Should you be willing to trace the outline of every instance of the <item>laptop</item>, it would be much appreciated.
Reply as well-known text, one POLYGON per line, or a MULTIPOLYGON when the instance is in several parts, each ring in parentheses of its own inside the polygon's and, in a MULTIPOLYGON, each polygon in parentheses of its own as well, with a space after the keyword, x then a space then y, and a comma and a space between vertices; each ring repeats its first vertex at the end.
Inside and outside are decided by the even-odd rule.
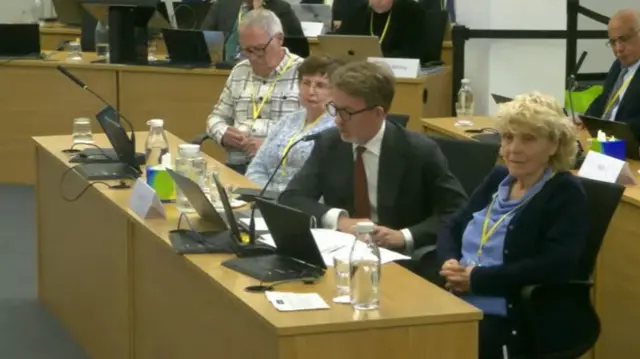
POLYGON ((224 33, 216 31, 205 31, 170 29, 162 29, 163 36, 167 49, 169 57, 168 64, 172 65, 194 67, 210 67, 223 60, 224 42, 224 33))
POLYGON ((111 106, 106 106, 95 116, 101 124, 118 158, 119 162, 115 163, 87 163, 81 164, 76 167, 76 171, 88 180, 108 180, 131 179, 137 179, 142 173, 136 160, 134 146, 129 137, 126 131, 115 119, 114 114, 115 112, 111 106))
POLYGON ((323 276, 326 266, 310 229, 311 216, 292 208, 284 206, 273 201, 256 198, 256 203, 264 219, 276 245, 275 254, 248 258, 236 258, 228 260, 222 263, 223 266, 264 282, 292 280, 303 278, 323 276))
POLYGON ((323 23, 323 32, 330 31, 331 27, 332 17, 332 12, 331 5, 321 4, 291 4, 292 9, 298 18, 300 22, 308 22, 323 23))
POLYGON ((627 123, 604 120, 584 115, 578 116, 589 133, 591 137, 596 138, 599 130, 603 131, 608 135, 625 141, 626 145, 626 157, 635 160, 640 160, 639 142, 635 134, 627 123))
MULTIPOLYGON (((114 149, 106 148, 86 148, 81 151, 70 158, 69 163, 103 163, 120 162, 118 155, 114 149)), ((108 133, 105 125, 106 119, 120 124, 118 112, 112 107, 107 105, 96 117, 104 133, 108 133)), ((146 163, 145 153, 135 153, 135 163, 142 165, 146 163)))
POLYGON ((82 11, 81 0, 52 0, 53 5, 59 22, 69 25, 82 25, 83 12, 82 11))
POLYGON ((23 58, 27 59, 31 58, 35 59, 41 57, 41 51, 39 25, 37 24, 0 24, 0 58, 23 58))
POLYGON ((365 61, 370 57, 383 57, 378 38, 375 36, 338 35, 322 35, 318 36, 319 52, 344 61, 365 61))

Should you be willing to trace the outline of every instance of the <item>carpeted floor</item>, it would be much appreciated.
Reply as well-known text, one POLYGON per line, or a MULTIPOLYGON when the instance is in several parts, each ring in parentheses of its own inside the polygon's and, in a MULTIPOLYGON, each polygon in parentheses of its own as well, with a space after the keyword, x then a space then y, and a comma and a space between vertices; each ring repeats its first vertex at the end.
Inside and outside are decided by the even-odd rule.
POLYGON ((25 186, 0 186, 0 359, 84 359, 88 358, 83 349, 73 340, 69 334, 49 312, 38 303, 36 285, 36 251, 35 200, 33 187, 25 186))

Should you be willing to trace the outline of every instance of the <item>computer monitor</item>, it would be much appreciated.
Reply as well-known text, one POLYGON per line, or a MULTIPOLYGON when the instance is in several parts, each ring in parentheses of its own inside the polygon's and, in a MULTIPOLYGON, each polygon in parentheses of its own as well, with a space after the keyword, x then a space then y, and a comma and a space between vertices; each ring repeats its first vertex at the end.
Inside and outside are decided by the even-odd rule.
POLYGON ((148 27, 157 28, 171 28, 170 24, 157 12, 158 0, 83 0, 83 5, 88 12, 99 21, 108 21, 109 29, 109 54, 110 62, 121 64, 148 64, 148 58, 148 27))
POLYGON ((71 25, 80 26, 82 23, 82 13, 83 9, 81 4, 81 0, 52 0, 53 5, 57 16, 58 22, 63 23, 67 25, 71 25))
POLYGON ((37 24, 0 24, 0 58, 37 58, 41 56, 39 25, 37 24))

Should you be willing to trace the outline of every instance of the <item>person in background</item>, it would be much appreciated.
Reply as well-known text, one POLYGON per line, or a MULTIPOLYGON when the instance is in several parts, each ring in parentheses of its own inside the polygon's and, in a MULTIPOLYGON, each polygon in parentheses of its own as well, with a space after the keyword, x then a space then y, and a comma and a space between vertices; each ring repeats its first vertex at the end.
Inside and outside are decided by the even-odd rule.
POLYGON ((243 174, 251 158, 255 155, 269 131, 270 126, 285 115, 300 108, 297 71, 302 59, 282 47, 283 35, 282 24, 274 13, 265 9, 255 9, 244 16, 239 28, 239 40, 241 51, 247 58, 236 65, 230 73, 219 99, 207 121, 207 132, 210 138, 222 145, 227 151, 227 166, 243 174))
POLYGON ((225 61, 232 63, 236 62, 241 54, 239 47, 238 32, 238 26, 245 14, 254 9, 258 9, 263 8, 271 11, 279 18, 283 28, 283 35, 290 37, 302 37, 304 36, 300 22, 288 2, 284 0, 217 0, 211 7, 209 12, 203 21, 202 30, 220 31, 224 32, 226 40, 225 45, 225 61))
POLYGON ((424 63, 427 52, 425 39, 427 26, 426 13, 423 7, 413 0, 369 0, 367 4, 363 4, 349 13, 342 21, 335 33, 343 35, 353 35, 378 36, 382 52, 384 57, 419 59, 424 63))
MULTIPOLYGON (((523 318, 526 313, 520 299, 523 286, 564 282, 576 278, 579 261, 587 244, 588 228, 587 197, 579 181, 571 172, 576 152, 576 129, 574 124, 556 109, 561 107, 535 93, 517 97, 511 102, 501 105, 497 115, 497 127, 502 137, 500 153, 505 164, 497 166, 473 194, 466 206, 449 220, 438 235, 437 252, 442 265, 440 273, 446 281, 446 288, 485 312, 479 327, 479 359, 495 359, 503 357, 503 345, 507 348, 509 357, 518 357, 529 352, 526 326, 523 318)), ((555 303, 563 303, 562 293, 544 302, 549 304, 538 309, 552 318, 555 303)), ((573 333, 558 332, 547 335, 560 343, 573 333)), ((537 343, 543 347, 554 347, 554 343, 537 343)), ((558 328, 551 322, 545 328, 558 328)), ((560 308, 571 308, 570 304, 560 308)))
POLYGON ((282 165, 270 184, 268 190, 280 192, 284 190, 289 181, 305 163, 314 145, 314 141, 297 143, 293 148, 294 142, 305 136, 320 132, 334 125, 334 117, 328 114, 325 107, 330 99, 329 77, 339 65, 337 61, 327 57, 311 56, 303 61, 298 70, 298 85, 300 89, 300 101, 303 108, 297 111, 284 116, 271 130, 264 143, 248 167, 246 176, 261 187, 265 185, 283 156, 289 150, 288 156, 283 159, 282 165))
POLYGON ((609 39, 607 44, 612 50, 617 59, 611 67, 606 78, 602 94, 595 99, 587 110, 587 115, 607 120, 627 123, 640 141, 640 90, 640 76, 637 76, 640 65, 640 12, 632 10, 622 10, 612 17, 608 26, 609 39))
POLYGON ((422 134, 406 130, 401 126, 385 120, 395 93, 395 80, 390 70, 369 62, 353 62, 337 69, 330 78, 332 100, 327 107, 328 114, 336 116, 336 128, 327 129, 317 140, 309 157, 302 168, 291 180, 279 200, 283 204, 300 210, 315 217, 322 227, 352 233, 357 222, 370 221, 376 223, 374 239, 380 246, 400 252, 410 253, 416 248, 434 244, 443 218, 456 212, 467 200, 459 181, 449 172, 445 158, 435 142, 422 134), (321 197, 325 203, 318 202, 321 197))
MULTIPOLYGON (((332 12, 332 21, 336 29, 338 28, 340 23, 353 12, 362 6, 365 6, 369 0, 333 0, 331 4, 332 12)), ((329 4, 329 0, 301 0, 301 4, 329 4)))

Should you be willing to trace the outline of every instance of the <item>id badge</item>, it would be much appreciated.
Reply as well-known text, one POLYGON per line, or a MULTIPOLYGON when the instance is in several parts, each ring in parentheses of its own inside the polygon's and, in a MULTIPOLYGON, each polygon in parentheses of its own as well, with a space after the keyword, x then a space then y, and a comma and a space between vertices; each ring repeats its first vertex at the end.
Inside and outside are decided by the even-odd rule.
POLYGON ((250 135, 254 137, 266 137, 268 134, 271 121, 270 119, 259 118, 254 121, 253 126, 252 126, 250 135))

